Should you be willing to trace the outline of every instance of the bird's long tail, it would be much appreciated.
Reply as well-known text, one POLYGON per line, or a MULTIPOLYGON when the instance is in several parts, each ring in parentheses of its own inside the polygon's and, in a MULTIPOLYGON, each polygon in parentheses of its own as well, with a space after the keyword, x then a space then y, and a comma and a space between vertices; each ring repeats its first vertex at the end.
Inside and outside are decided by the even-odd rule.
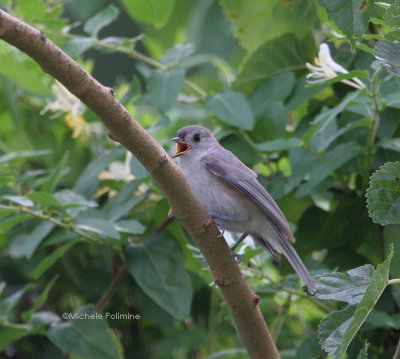
POLYGON ((316 295, 316 290, 314 282, 311 277, 307 269, 302 261, 293 247, 286 238, 280 238, 279 244, 280 244, 282 252, 288 260, 299 276, 305 283, 307 287, 308 291, 310 295, 316 295))
MULTIPOLYGON (((310 295, 316 295, 316 290, 315 285, 307 269, 288 239, 280 235, 279 242, 279 248, 288 260, 291 265, 295 270, 299 276, 305 283, 307 287, 308 291, 310 295)), ((275 260, 279 261, 279 254, 275 248, 270 243, 260 236, 254 235, 252 236, 267 250, 271 253, 275 260)))

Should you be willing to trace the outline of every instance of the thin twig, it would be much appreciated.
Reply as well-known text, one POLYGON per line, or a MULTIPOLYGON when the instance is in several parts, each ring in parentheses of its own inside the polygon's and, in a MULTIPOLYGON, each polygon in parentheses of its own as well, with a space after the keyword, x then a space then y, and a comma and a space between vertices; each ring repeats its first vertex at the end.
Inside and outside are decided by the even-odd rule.
POLYGON ((128 265, 123 265, 112 281, 106 291, 98 302, 95 307, 98 312, 102 311, 105 306, 110 299, 113 295, 121 280, 128 270, 128 265))
POLYGON ((15 206, 0 204, 0 209, 4 209, 12 211, 17 214, 26 214, 38 219, 52 223, 59 227, 63 228, 78 235, 83 238, 95 243, 110 246, 113 244, 109 242, 98 237, 93 236, 84 231, 81 230, 70 223, 66 223, 56 218, 44 213, 40 211, 34 211, 26 207, 19 206, 15 206))

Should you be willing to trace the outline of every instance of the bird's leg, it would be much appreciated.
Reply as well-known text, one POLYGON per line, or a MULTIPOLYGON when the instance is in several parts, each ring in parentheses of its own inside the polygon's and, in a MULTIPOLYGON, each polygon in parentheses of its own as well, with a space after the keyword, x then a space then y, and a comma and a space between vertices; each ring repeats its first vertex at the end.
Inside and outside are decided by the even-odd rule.
POLYGON ((225 226, 223 222, 225 220, 231 221, 235 221, 235 219, 222 215, 216 213, 210 212, 209 214, 217 225, 221 233, 216 237, 219 238, 223 236, 225 231, 225 226))
POLYGON ((248 233, 246 232, 241 235, 241 236, 230 248, 234 257, 238 264, 239 262, 240 264, 242 257, 239 253, 234 252, 236 251, 235 250, 238 246, 248 235, 248 233))

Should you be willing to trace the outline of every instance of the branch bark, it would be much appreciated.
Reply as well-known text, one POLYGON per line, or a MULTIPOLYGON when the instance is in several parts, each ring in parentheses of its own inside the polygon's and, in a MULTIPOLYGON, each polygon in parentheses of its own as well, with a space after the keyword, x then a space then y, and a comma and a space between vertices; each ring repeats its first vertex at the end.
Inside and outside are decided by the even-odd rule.
POLYGON ((209 265, 215 282, 219 287, 231 311, 238 334, 248 352, 250 358, 280 359, 279 353, 277 349, 257 304, 259 297, 253 293, 233 258, 225 241, 217 237, 219 231, 192 191, 182 172, 175 164, 160 145, 141 127, 115 98, 113 90, 102 85, 59 48, 47 38, 45 34, 0 10, 0 38, 27 54, 39 64, 43 70, 54 77, 98 116, 110 132, 111 136, 127 148, 147 169, 158 184, 170 204, 174 216, 179 220, 196 242, 201 252, 209 265))

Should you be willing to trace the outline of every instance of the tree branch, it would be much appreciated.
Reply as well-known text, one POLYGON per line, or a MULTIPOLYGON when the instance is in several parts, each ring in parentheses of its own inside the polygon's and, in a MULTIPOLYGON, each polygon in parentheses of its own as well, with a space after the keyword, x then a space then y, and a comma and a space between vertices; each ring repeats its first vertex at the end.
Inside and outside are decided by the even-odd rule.
POLYGON ((217 237, 219 231, 192 191, 182 172, 169 157, 162 147, 134 120, 124 107, 117 101, 113 89, 103 86, 53 43, 41 32, 0 10, 0 38, 29 55, 48 73, 54 77, 93 111, 110 131, 112 136, 128 149, 148 170, 160 187, 171 207, 174 216, 178 219, 191 235, 208 263, 216 283, 219 287, 231 311, 237 331, 251 358, 260 358, 279 359, 279 354, 257 304, 258 298, 252 291, 242 275, 239 267, 235 262, 225 241, 217 237))

